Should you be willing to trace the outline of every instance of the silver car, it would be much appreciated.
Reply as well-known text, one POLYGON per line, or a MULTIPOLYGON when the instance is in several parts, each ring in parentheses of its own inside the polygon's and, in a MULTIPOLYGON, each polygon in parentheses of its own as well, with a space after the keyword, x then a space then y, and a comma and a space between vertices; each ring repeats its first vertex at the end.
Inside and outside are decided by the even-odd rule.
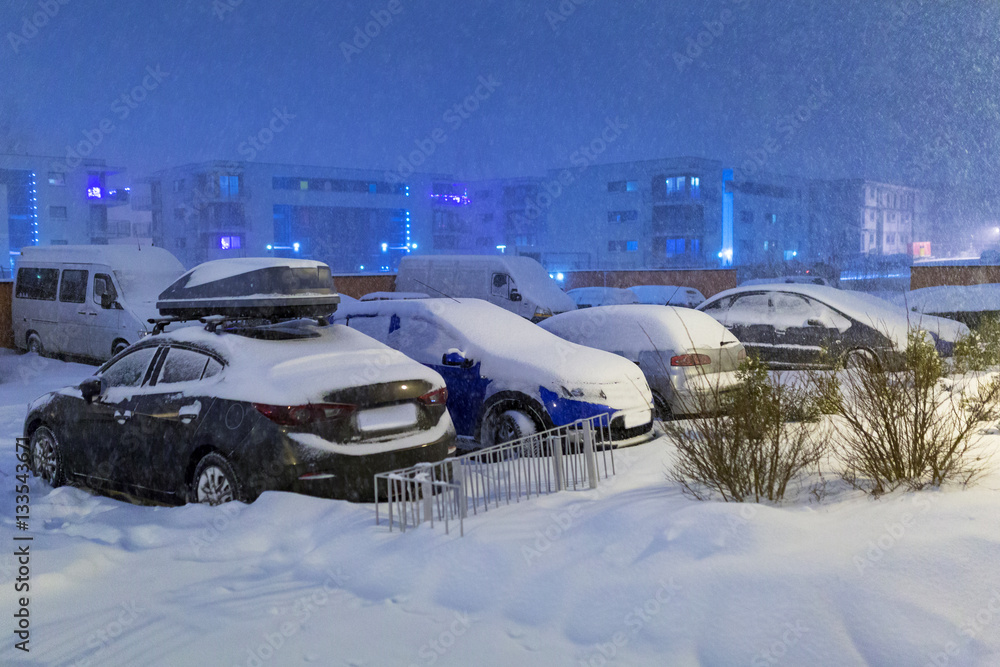
POLYGON ((641 368, 652 391, 658 415, 661 419, 710 412, 718 408, 719 398, 738 385, 737 368, 746 355, 743 345, 717 321, 703 313, 687 308, 637 304, 597 307, 563 313, 540 323, 543 328, 568 341, 615 353, 631 360, 641 368))

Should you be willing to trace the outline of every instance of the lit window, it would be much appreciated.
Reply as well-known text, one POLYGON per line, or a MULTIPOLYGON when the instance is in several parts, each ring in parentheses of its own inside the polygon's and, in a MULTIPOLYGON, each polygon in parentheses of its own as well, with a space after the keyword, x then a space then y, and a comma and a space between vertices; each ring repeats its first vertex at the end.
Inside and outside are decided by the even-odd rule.
POLYGON ((309 188, 309 182, 306 180, 301 180, 299 183, 299 189, 302 190, 308 190, 309 188))
POLYGON ((221 250, 233 250, 241 248, 241 238, 238 234, 234 236, 221 236, 219 240, 219 246, 221 250))
POLYGON ((682 176, 665 178, 666 188, 667 195, 675 193, 683 192, 686 177, 682 176))
POLYGON ((48 184, 54 186, 65 186, 65 173, 61 172, 48 172, 48 184))
POLYGON ((690 177, 691 197, 693 198, 700 198, 700 177, 690 177))
POLYGON ((627 245, 626 250, 629 252, 636 252, 638 249, 638 242, 634 240, 630 240, 632 241, 627 241, 627 245))

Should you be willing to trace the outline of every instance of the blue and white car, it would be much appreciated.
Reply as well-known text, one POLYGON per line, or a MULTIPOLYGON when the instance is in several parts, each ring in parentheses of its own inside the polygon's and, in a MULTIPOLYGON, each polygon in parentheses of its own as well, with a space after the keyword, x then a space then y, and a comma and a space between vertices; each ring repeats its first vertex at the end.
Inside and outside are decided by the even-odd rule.
POLYGON ((505 309, 477 299, 432 299, 361 302, 342 307, 335 313, 334 320, 366 334, 440 373, 449 389, 448 408, 459 435, 474 438, 485 447, 600 414, 611 413, 610 434, 619 447, 650 440, 652 429, 652 394, 641 370, 634 363, 616 355, 565 341, 505 309))

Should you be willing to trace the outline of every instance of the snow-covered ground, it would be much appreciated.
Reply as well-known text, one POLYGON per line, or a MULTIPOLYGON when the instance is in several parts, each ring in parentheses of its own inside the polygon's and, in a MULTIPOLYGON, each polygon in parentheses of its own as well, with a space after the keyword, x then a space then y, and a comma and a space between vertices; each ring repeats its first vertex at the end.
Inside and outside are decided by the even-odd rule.
POLYGON ((663 439, 618 453, 618 476, 595 491, 567 492, 501 508, 467 521, 465 538, 426 526, 403 534, 374 526, 374 507, 268 492, 252 505, 163 507, 137 506, 66 487, 54 490, 34 480, 31 493, 30 654, 14 650, 15 562, 13 557, 15 436, 19 435, 27 402, 42 392, 84 378, 93 367, 0 352, 0 509, 4 557, 0 557, 1 664, 8 665, 617 665, 998 665, 1000 655, 1000 473, 992 472, 972 489, 892 494, 877 501, 839 487, 819 501, 806 495, 783 507, 700 502, 686 498, 664 475, 672 452, 663 439))

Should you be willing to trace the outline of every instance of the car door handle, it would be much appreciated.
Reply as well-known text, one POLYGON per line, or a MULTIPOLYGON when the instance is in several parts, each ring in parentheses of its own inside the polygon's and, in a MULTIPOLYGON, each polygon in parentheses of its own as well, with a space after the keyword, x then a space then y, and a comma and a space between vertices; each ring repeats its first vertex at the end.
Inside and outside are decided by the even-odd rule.
POLYGON ((83 314, 87 314, 87 311, 78 311, 78 314, 85 315, 83 314))
POLYGON ((178 416, 183 424, 189 424, 199 416, 201 407, 200 401, 196 401, 195 403, 181 407, 178 411, 178 416))
POLYGON ((122 425, 132 418, 132 412, 129 410, 122 411, 116 410, 114 414, 114 418, 118 423, 122 425))

